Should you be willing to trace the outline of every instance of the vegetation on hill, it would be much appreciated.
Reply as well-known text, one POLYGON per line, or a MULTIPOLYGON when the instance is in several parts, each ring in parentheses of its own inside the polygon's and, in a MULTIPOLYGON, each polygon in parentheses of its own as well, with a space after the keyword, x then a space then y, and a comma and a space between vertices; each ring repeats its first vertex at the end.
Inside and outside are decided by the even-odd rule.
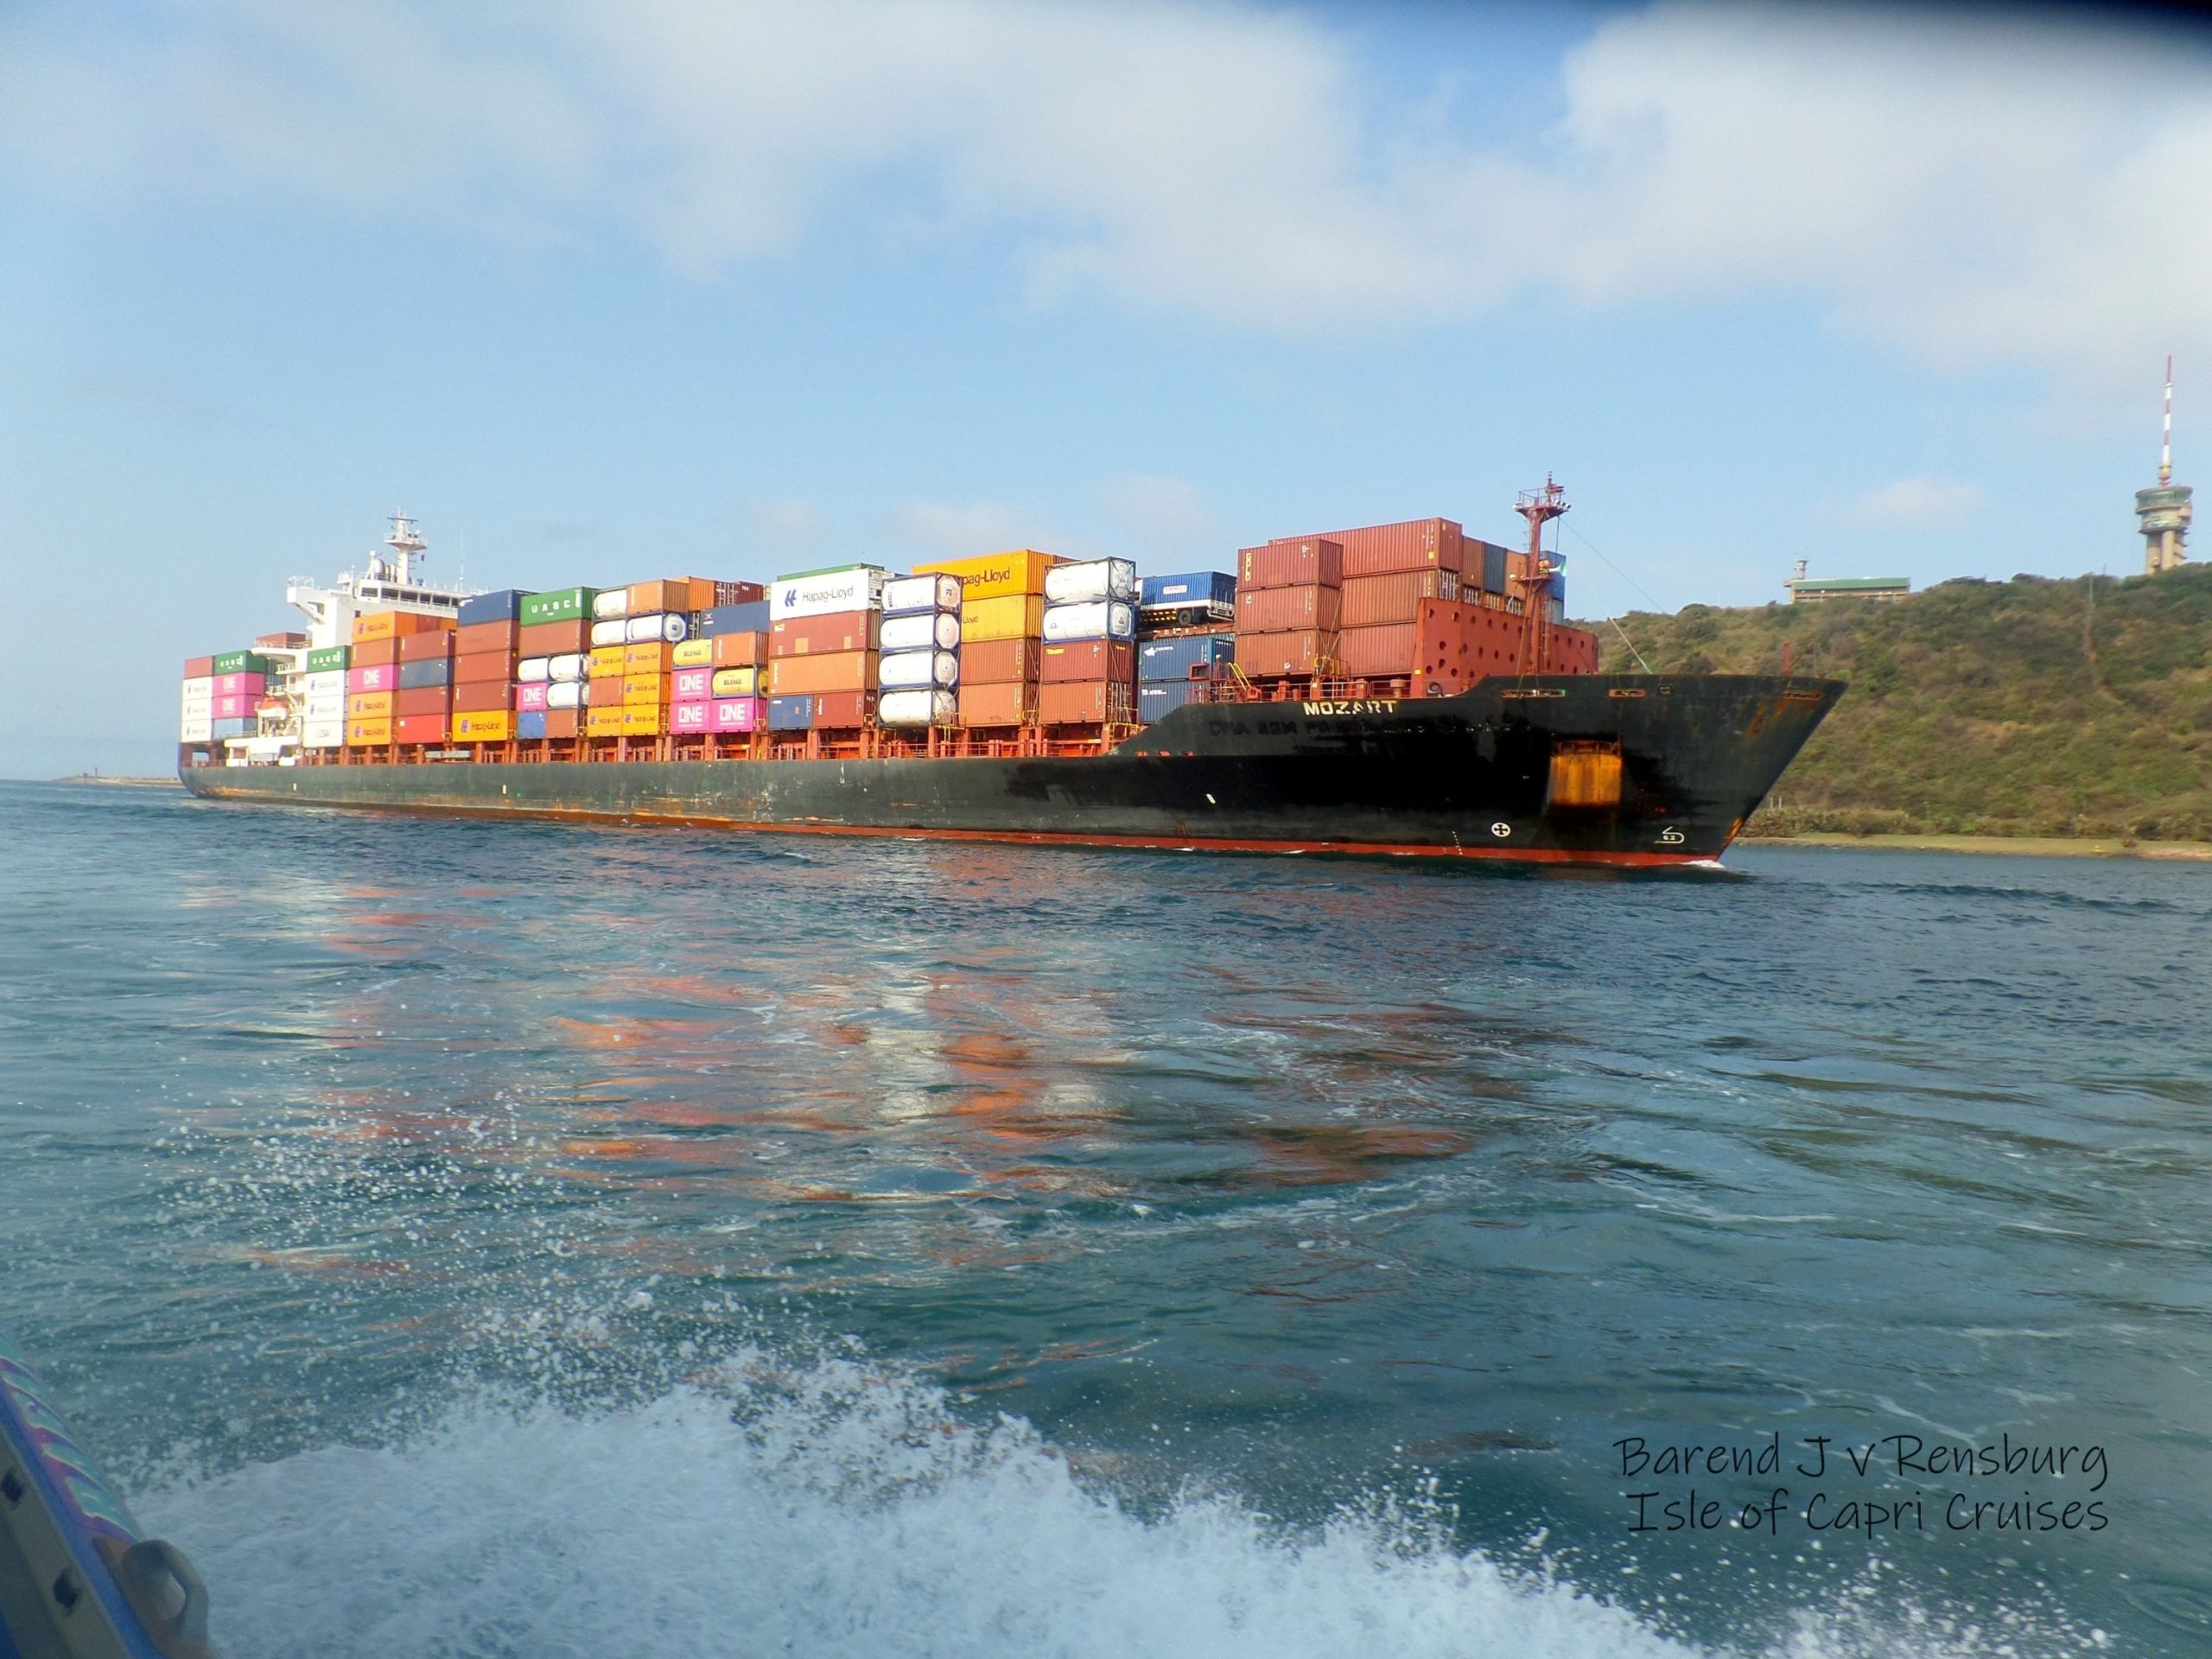
POLYGON ((2153 577, 1953 581, 1895 603, 1849 600, 1733 610, 1693 605, 1673 615, 1633 613, 1598 626, 1605 671, 1638 671, 1623 631, 1654 672, 1777 672, 1787 644, 1794 671, 1848 680, 1851 687, 1748 828, 1752 835, 1839 831, 2212 839, 2212 563, 2153 577))

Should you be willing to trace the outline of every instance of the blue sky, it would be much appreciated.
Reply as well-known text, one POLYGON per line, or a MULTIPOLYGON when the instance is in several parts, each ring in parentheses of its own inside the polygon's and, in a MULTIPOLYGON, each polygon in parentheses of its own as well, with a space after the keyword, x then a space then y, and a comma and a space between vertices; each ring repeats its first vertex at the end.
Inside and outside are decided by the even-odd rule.
POLYGON ((1149 569, 1213 566, 1265 537, 1440 512, 1510 540, 1514 494, 1556 472, 1575 502, 1564 544, 1575 613, 1771 600, 1798 556, 1820 574, 2004 575, 2137 568, 2129 493, 2152 480, 2163 353, 2178 355, 2183 482, 2212 426, 2212 41, 2167 27, 1885 9, 1001 4, 990 0, 830 0, 780 7, 588 0, 467 10, 376 0, 334 10, 253 0, 78 7, 29 0, 0 16, 0 579, 15 628, 54 644, 0 652, 0 776, 161 768, 170 756, 178 662, 287 624, 283 581, 353 564, 402 507, 474 584, 541 587, 680 573, 754 577, 859 556, 889 563, 1015 543, 1137 556, 1149 569))

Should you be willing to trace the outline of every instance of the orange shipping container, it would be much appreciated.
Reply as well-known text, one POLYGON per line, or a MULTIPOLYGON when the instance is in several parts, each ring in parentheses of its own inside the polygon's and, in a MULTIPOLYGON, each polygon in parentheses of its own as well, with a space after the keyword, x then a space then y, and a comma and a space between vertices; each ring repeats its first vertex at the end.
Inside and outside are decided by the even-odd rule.
POLYGON ((1346 578, 1342 587, 1341 626, 1350 628, 1413 622, 1424 598, 1458 601, 1461 596, 1459 575, 1453 571, 1440 568, 1346 578))
POLYGON ((504 680, 459 682, 453 689, 451 709, 456 713, 506 709, 510 705, 512 694, 510 685, 504 680))
POLYGON ((816 695, 812 723, 813 729, 849 730, 862 727, 874 720, 876 697, 874 692, 845 691, 816 695))
POLYGON ((392 636, 379 639, 356 644, 351 647, 347 661, 350 667, 390 666, 397 664, 398 640, 392 636))
POLYGON ((767 652, 770 659, 818 654, 834 654, 870 651, 878 649, 880 612, 855 611, 807 617, 780 619, 772 623, 767 652))
POLYGON ((869 690, 874 683, 877 670, 877 652, 862 651, 830 655, 815 655, 775 659, 768 665, 768 696, 819 693, 869 690))
POLYGON ((1262 633, 1316 629, 1328 632, 1341 626, 1343 594, 1341 588, 1312 584, 1238 590, 1236 600, 1236 631, 1241 633, 1262 633))
POLYGON ((627 614, 633 617, 659 613, 702 611, 715 606, 716 584, 708 578, 687 577, 658 580, 630 584, 626 589, 627 614))
POLYGON ((1342 672, 1348 676, 1403 676, 1413 672, 1416 652, 1417 625, 1409 622, 1345 629, 1339 634, 1337 657, 1342 672))
POLYGON ((623 646, 622 671, 625 677, 639 675, 665 675, 672 670, 674 647, 664 642, 650 642, 623 646))
POLYGON ((454 716, 450 731, 451 740, 459 742, 506 741, 512 734, 512 715, 506 710, 460 712, 454 716))
POLYGON ((349 720, 389 721, 393 713, 392 701, 394 694, 390 692, 352 694, 347 699, 346 712, 349 720))
POLYGON ((719 669, 738 667, 760 666, 766 662, 768 634, 762 631, 742 631, 712 637, 711 666, 719 669))
POLYGON ((454 649, 456 656, 493 652, 513 654, 520 628, 517 623, 508 619, 461 626, 456 629, 454 649))
POLYGON ((408 636, 424 631, 450 631, 454 625, 452 619, 414 613, 389 610, 360 613, 354 618, 350 639, 355 644, 408 636))
POLYGON ((450 658, 454 653, 454 632, 450 626, 420 630, 411 634, 402 634, 398 640, 398 658, 401 662, 431 661, 450 658))
POLYGON ((1446 518, 1435 518, 1326 532, 1325 537, 1341 546, 1343 575, 1346 579, 1436 568, 1459 574, 1465 571, 1465 537, 1460 524, 1446 518))
POLYGON ((375 719, 348 720, 346 741, 348 747, 372 747, 386 745, 392 741, 393 722, 389 717, 375 719))
POLYGON ((1032 637, 976 642, 963 640, 961 648, 961 678, 963 684, 1019 682, 1036 683, 1040 674, 1040 641, 1032 637))
POLYGON ((396 718, 436 716, 442 720, 450 710, 450 688, 445 686, 400 690, 393 693, 393 712, 396 718))
POLYGON ((959 688, 957 703, 959 724, 969 728, 1025 726, 1034 718, 1038 688, 1033 681, 989 683, 965 683, 959 688))
POLYGON ((575 709, 550 709, 545 712, 545 734, 550 739, 573 739, 580 734, 582 711, 575 709))
POLYGON ((1045 572, 1059 561, 1056 555, 1027 549, 915 565, 913 575, 946 574, 963 579, 963 602, 1014 595, 1043 595, 1045 572))
POLYGON ((1079 683, 1046 683, 1039 687, 1036 720, 1041 725, 1073 723, 1095 724, 1108 722, 1128 723, 1134 720, 1135 695, 1133 684, 1120 683, 1087 682, 1079 683))
POLYGON ((1338 542, 1324 538, 1305 538, 1273 542, 1262 547, 1242 549, 1238 556, 1239 599, 1249 589, 1314 585, 1340 587, 1343 575, 1343 549, 1338 542))
POLYGON ((1135 645, 1130 641, 1091 640, 1081 642, 1043 644, 1040 653, 1040 680, 1046 684, 1094 681, 1112 681, 1125 683, 1134 683, 1135 669, 1135 645))
POLYGON ((1306 631, 1238 635, 1236 641, 1236 664, 1247 676, 1257 677, 1313 675, 1325 658, 1334 656, 1337 637, 1314 629, 1306 631))
POLYGON ((505 684, 513 678, 514 659, 502 650, 457 655, 454 660, 452 680, 454 684, 491 682, 505 684))
POLYGON ((518 628, 516 655, 524 658, 581 653, 588 650, 589 619, 530 625, 518 628))

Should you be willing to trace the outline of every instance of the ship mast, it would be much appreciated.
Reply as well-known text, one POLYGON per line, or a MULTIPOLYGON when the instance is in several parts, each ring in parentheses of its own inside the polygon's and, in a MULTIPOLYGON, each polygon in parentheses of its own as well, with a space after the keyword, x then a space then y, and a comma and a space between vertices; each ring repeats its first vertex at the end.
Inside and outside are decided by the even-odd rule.
POLYGON ((1544 525, 1571 510, 1561 487, 1548 473, 1542 491, 1520 493, 1516 510, 1529 523, 1529 539, 1526 572, 1515 579, 1522 587, 1523 600, 1522 626, 1516 656, 1516 673, 1543 673, 1548 664, 1551 581, 1555 567, 1548 562, 1542 545, 1544 525))

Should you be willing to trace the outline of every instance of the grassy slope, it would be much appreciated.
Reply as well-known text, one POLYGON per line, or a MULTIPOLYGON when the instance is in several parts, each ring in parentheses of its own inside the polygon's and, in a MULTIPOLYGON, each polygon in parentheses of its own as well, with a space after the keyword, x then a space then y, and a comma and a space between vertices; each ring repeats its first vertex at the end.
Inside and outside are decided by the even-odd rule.
MULTIPOLYGON (((1819 830, 2212 838, 2212 563, 2154 578, 2094 579, 2094 620, 2091 580, 1954 581, 1891 605, 1849 601, 1741 610, 1692 606, 1672 616, 1634 613, 1619 620, 1655 672, 1777 671, 1786 640, 1797 671, 1847 679, 1852 688, 1784 778, 1751 828, 1754 834, 1819 830)), ((1599 625, 1605 670, 1635 671, 1637 665, 1611 625, 1599 625)))

